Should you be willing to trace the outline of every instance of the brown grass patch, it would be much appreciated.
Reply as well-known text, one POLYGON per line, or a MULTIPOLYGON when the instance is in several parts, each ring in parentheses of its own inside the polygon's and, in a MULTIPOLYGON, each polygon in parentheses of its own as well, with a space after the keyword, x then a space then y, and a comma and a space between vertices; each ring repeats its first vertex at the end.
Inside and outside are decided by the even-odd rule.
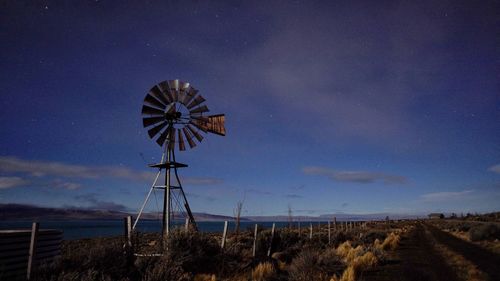
POLYGON ((252 274, 252 280, 255 281, 264 281, 272 279, 274 277, 275 273, 274 269, 271 263, 267 262, 263 262, 265 263, 260 263, 253 269, 252 274))

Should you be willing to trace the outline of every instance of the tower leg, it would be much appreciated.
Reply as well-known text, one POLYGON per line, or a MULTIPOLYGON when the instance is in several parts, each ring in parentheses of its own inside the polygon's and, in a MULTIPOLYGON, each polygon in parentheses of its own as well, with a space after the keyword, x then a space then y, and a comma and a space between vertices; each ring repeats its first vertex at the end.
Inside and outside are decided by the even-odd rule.
MULTIPOLYGON (((170 186, 170 167, 166 167, 165 182, 164 202, 163 211, 163 223, 162 236, 163 238, 168 237, 170 230, 170 224, 171 206, 170 197, 171 193, 170 186)), ((167 149, 167 162, 171 163, 171 153, 169 149, 167 149)))

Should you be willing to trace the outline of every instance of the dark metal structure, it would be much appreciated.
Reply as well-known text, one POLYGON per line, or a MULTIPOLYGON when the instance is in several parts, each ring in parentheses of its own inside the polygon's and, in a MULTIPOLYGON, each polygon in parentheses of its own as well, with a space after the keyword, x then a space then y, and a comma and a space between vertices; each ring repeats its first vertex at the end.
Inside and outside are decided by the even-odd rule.
POLYGON ((224 126, 225 114, 206 115, 209 111, 208 107, 204 105, 205 99, 199 94, 197 90, 188 83, 177 80, 167 80, 153 86, 145 97, 142 109, 143 125, 147 129, 148 135, 162 147, 162 157, 160 163, 150 164, 149 167, 158 169, 156 177, 133 225, 134 230, 152 192, 156 189, 164 189, 162 235, 168 235, 172 221, 175 216, 187 218, 191 226, 196 229, 196 223, 190 208, 176 169, 187 167, 187 165, 177 162, 175 158, 175 150, 186 151, 186 141, 190 149, 196 147, 196 141, 202 142, 204 133, 211 133, 224 136, 226 132, 224 126), (164 185, 158 184, 160 176, 164 172, 164 185), (175 180, 173 180, 172 171, 175 180))

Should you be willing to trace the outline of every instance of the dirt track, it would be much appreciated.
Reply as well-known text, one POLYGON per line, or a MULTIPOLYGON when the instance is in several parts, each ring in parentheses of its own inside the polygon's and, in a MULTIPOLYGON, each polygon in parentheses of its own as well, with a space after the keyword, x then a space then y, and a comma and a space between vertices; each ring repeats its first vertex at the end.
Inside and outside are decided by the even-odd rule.
POLYGON ((500 255, 494 253, 484 249, 474 244, 465 241, 447 233, 442 231, 435 227, 430 225, 425 225, 429 230, 437 241, 442 244, 461 255, 468 260, 474 263, 479 269, 487 274, 490 278, 490 280, 500 280, 500 255))
POLYGON ((403 236, 400 245, 393 258, 386 265, 382 265, 372 272, 368 272, 363 276, 362 280, 397 280, 410 281, 423 280, 427 281, 442 280, 451 281, 460 280, 452 268, 447 264, 445 259, 437 253, 432 243, 433 239, 459 254, 476 265, 482 271, 489 275, 490 280, 500 280, 499 268, 500 266, 500 256, 490 252, 475 245, 455 237, 434 227, 427 224, 418 223, 413 230, 403 236))

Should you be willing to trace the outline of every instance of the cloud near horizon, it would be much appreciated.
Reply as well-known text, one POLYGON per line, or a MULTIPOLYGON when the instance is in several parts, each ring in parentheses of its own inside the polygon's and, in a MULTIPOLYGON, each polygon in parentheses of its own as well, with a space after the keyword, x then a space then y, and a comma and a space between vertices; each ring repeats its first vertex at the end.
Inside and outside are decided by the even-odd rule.
POLYGON ((365 184, 377 182, 381 182, 385 184, 405 184, 409 181, 406 177, 402 176, 383 173, 379 172, 359 171, 340 171, 324 167, 310 166, 302 168, 302 172, 307 175, 314 175, 325 176, 332 180, 336 181, 345 182, 360 183, 365 184))
POLYGON ((30 183, 30 181, 22 178, 20 177, 0 177, 0 189, 6 189, 15 187, 24 186, 30 183))
MULTIPOLYGON (((59 162, 21 159, 16 157, 8 156, 0 156, 0 172, 7 173, 22 173, 34 177, 54 176, 57 177, 85 179, 94 179, 107 178, 148 182, 152 182, 156 173, 136 170, 121 166, 89 166, 70 164, 59 162)), ((181 179, 184 184, 193 185, 213 185, 223 183, 222 179, 207 177, 185 177, 181 179)), ((0 188, 10 188, 29 184, 29 180, 17 176, 15 177, 0 177, 0 188)), ((82 187, 80 183, 65 182, 60 179, 56 179, 51 185, 58 188, 75 189, 82 187)))
POLYGON ((498 174, 500 174, 500 164, 497 164, 492 166, 487 170, 498 174))
POLYGON ((429 193, 421 195, 420 198, 425 202, 438 202, 455 200, 459 200, 465 198, 474 192, 474 190, 462 190, 464 191, 452 192, 441 192, 429 193))

